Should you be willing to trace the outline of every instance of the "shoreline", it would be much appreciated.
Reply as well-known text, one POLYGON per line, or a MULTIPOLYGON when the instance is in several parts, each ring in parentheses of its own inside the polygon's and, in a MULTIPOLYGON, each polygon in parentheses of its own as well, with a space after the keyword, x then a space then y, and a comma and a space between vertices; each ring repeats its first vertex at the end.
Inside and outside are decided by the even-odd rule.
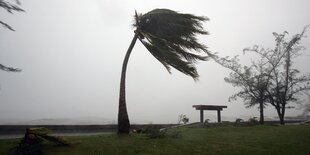
MULTIPOLYGON (((0 125, 0 139, 3 137, 11 135, 23 135, 25 132, 27 128, 29 128, 44 127, 52 131, 53 134, 68 134, 66 135, 78 133, 80 136, 80 134, 99 133, 113 133, 117 132, 118 125, 116 124, 107 124, 105 125, 0 125)), ((165 128, 177 125, 178 124, 132 124, 130 129, 141 129, 147 126, 152 126, 156 128, 165 128)))
MULTIPOLYGON (((103 135, 117 133, 115 132, 78 132, 70 133, 66 132, 68 133, 54 133, 50 135, 57 136, 71 137, 80 136, 88 136, 103 135)), ((24 134, 0 134, 0 140, 11 139, 20 139, 24 137, 24 134)))

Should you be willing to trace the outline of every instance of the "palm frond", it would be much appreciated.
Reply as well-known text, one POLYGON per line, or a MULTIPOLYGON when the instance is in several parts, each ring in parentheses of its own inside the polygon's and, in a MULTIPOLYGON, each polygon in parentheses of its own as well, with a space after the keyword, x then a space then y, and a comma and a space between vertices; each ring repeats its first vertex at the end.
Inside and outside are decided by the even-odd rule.
POLYGON ((140 40, 143 44, 155 58, 161 62, 167 69, 170 74, 170 68, 171 66, 185 74, 190 76, 197 80, 199 76, 197 72, 194 64, 198 61, 206 61, 208 57, 206 56, 211 56, 211 54, 207 49, 206 45, 200 44, 197 40, 196 35, 199 34, 205 35, 209 33, 203 29, 202 22, 209 20, 205 17, 195 16, 191 14, 184 14, 178 13, 174 11, 166 9, 155 9, 143 15, 141 14, 136 14, 136 21, 134 25, 136 27, 136 31, 135 31, 138 35, 140 40), (194 53, 200 53, 201 51, 208 55, 199 55, 194 53))
POLYGON ((10 67, 5 66, 1 64, 0 65, 0 70, 6 71, 9 72, 21 72, 21 69, 10 67))
MULTIPOLYGON (((17 5, 21 5, 20 4, 19 0, 15 0, 15 3, 17 4, 10 3, 12 2, 7 2, 3 0, 0 0, 0 8, 4 9, 8 12, 12 14, 14 11, 17 12, 26 12, 17 5)), ((1 25, 6 28, 12 31, 15 31, 10 25, 0 20, 0 25, 1 25)))
POLYGON ((14 12, 12 11, 22 12, 26 12, 22 9, 17 5, 20 5, 20 2, 19 1, 15 1, 16 3, 17 4, 10 3, 12 2, 7 2, 3 0, 0 0, 0 8, 2 8, 6 10, 7 12, 12 13, 14 12))
POLYGON ((12 31, 15 31, 10 25, 0 20, 0 24, 4 27, 12 31))
POLYGON ((142 41, 143 45, 149 50, 151 54, 165 66, 169 73, 171 73, 170 69, 170 65, 171 66, 183 73, 192 77, 196 80, 199 76, 194 65, 190 62, 188 62, 186 61, 180 58, 182 57, 175 52, 168 51, 172 49, 166 48, 168 46, 161 46, 156 44, 152 44, 142 41))
POLYGON ((44 127, 39 127, 35 128, 28 128, 26 132, 27 132, 26 136, 28 134, 32 134, 43 139, 44 140, 51 141, 49 142, 54 142, 54 143, 66 146, 77 144, 79 143, 79 141, 69 140, 59 136, 49 135, 53 132, 52 131, 44 127))

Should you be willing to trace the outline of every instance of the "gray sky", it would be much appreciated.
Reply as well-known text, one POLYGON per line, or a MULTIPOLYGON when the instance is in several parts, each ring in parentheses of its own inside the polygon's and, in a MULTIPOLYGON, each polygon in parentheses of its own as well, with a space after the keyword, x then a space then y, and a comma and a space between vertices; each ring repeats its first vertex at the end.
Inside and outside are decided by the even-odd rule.
MULTIPOLYGON (((205 43, 211 52, 217 52, 222 56, 242 55, 242 49, 256 44, 272 48, 274 44, 273 32, 281 33, 286 30, 292 35, 301 32, 304 26, 310 24, 310 1, 306 0, 212 0, 191 1, 185 0, 87 0, 24 0, 21 7, 26 10, 26 13, 7 14, 2 8, 0 19, 10 24, 17 32, 13 32, 0 27, 0 62, 5 65, 17 67, 22 69, 22 73, 14 73, 0 72, 0 120, 11 119, 22 119, 29 120, 45 118, 62 118, 99 117, 117 120, 120 72, 123 58, 133 36, 133 30, 132 26, 134 10, 144 13, 156 8, 166 8, 185 13, 190 13, 211 18, 204 26, 211 35, 199 37, 200 42, 205 43)), ((238 90, 222 80, 228 75, 229 71, 211 61, 198 63, 198 71, 201 79, 197 82, 173 69, 171 76, 164 68, 145 48, 141 43, 137 42, 130 58, 127 73, 127 106, 131 123, 175 123, 179 114, 186 114, 193 121, 198 121, 199 113, 192 108, 193 104, 229 105, 222 113, 223 116, 232 117, 259 116, 257 108, 246 109, 241 100, 229 103, 227 98, 238 90)), ((309 72, 310 57, 303 57, 298 60, 297 66, 304 72, 309 72)), ((303 39, 302 44, 308 49, 303 53, 308 54, 310 46, 310 37, 303 39)), ((275 110, 269 106, 266 110, 266 116, 276 116, 275 110)), ((303 111, 293 110, 288 110, 287 115, 299 115, 303 111)), ((206 112, 206 115, 216 115, 216 112, 206 112)))

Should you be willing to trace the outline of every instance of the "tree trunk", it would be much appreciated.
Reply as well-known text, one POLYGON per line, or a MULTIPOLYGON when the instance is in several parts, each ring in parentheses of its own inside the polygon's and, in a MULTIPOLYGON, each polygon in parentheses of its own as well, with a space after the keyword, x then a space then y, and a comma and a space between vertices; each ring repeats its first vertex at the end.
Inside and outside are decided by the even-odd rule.
POLYGON ((280 111, 283 110, 280 106, 276 106, 277 113, 279 118, 280 124, 283 125, 285 124, 284 119, 284 113, 280 111))
POLYGON ((259 105, 260 111, 260 124, 264 124, 264 107, 263 102, 258 103, 261 105, 259 105))
POLYGON ((281 125, 285 125, 284 118, 283 114, 281 114, 280 119, 280 123, 281 125))
POLYGON ((281 116, 280 107, 279 106, 275 106, 277 113, 281 124, 281 116))
POLYGON ((285 119, 284 121, 285 111, 285 105, 283 105, 281 111, 282 109, 281 114, 280 123, 281 125, 285 125, 285 119))
POLYGON ((127 111, 126 104, 125 84, 127 66, 129 58, 130 55, 133 48, 138 37, 138 36, 139 35, 135 34, 128 49, 123 62, 122 70, 121 74, 120 91, 119 102, 118 121, 118 134, 129 134, 130 124, 127 111))

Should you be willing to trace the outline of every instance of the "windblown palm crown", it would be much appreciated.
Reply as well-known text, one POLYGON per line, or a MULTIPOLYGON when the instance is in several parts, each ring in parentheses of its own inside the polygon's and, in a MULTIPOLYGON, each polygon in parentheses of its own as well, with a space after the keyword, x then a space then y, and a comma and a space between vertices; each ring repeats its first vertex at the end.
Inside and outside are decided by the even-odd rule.
POLYGON ((206 46, 205 46, 197 42, 195 35, 198 34, 209 34, 202 28, 202 22, 208 20, 206 17, 200 17, 189 14, 181 14, 171 10, 165 9, 156 9, 143 15, 142 14, 138 15, 136 14, 135 25, 136 29, 135 33, 139 36, 139 39, 152 55, 164 65, 170 73, 170 66, 171 66, 185 74, 197 79, 199 75, 198 74, 194 65, 197 60, 206 60, 207 57, 191 53, 196 51, 200 52, 202 51, 210 56, 212 54, 207 51, 206 46))

